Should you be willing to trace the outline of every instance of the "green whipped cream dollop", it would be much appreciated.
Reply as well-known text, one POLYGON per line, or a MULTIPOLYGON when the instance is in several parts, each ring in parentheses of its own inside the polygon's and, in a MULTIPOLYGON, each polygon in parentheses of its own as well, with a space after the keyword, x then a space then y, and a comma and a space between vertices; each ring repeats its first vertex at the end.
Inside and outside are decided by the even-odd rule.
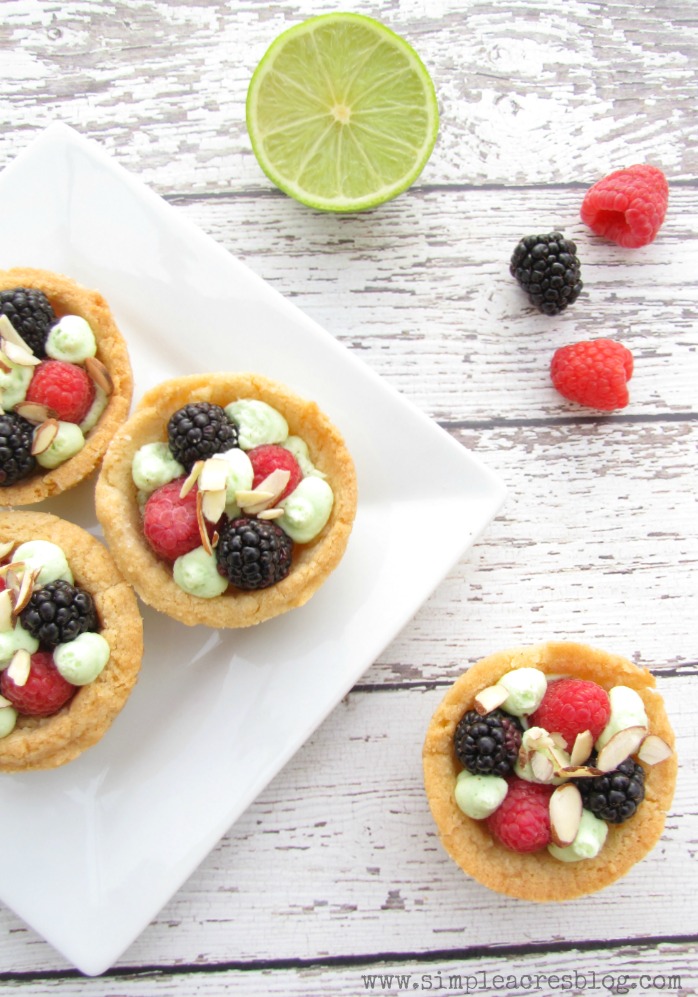
POLYGON ((86 685, 94 681, 101 673, 106 665, 110 655, 110 647, 106 639, 99 633, 88 631, 81 634, 71 641, 57 646, 53 652, 53 659, 57 669, 64 679, 73 685, 80 686, 86 685))
POLYGON ((213 598, 222 594, 228 588, 228 580, 218 572, 215 555, 210 554, 201 546, 175 559, 173 567, 173 578, 176 584, 184 591, 194 596, 202 598, 213 598))
POLYGON ((509 672, 500 678, 497 684, 504 687, 508 691, 509 695, 500 708, 510 714, 521 717, 533 713, 539 706, 545 694, 547 686, 547 678, 541 670, 531 667, 522 667, 509 672))
POLYGON ((31 654, 38 650, 40 642, 22 627, 20 622, 16 622, 12 630, 0 631, 0 668, 4 669, 10 662, 16 651, 22 649, 26 650, 31 654))
POLYGON ((132 461, 132 476, 134 483, 139 491, 150 493, 173 480, 186 474, 185 469, 173 456, 167 442, 153 442, 141 446, 136 452, 132 461))
POLYGON ((47 449, 36 456, 37 463, 45 469, 51 469, 55 468, 77 454, 84 447, 85 439, 83 433, 78 425, 70 422, 59 421, 57 434, 47 449))
POLYGON ((284 510, 283 515, 276 520, 277 525, 281 527, 294 542, 307 543, 316 537, 325 526, 331 514, 334 498, 331 487, 325 480, 316 476, 310 476, 302 479, 294 490, 278 505, 284 510))
POLYGON ((641 726, 649 729, 649 723, 643 700, 634 689, 624 686, 617 686, 609 689, 609 695, 611 710, 609 721, 597 740, 595 746, 598 751, 604 747, 615 733, 633 726, 641 726))
POLYGON ((78 425, 85 436, 96 424, 106 408, 109 400, 109 396, 99 385, 95 385, 95 396, 91 406, 82 422, 78 425))
POLYGON ((0 709, 0 738, 3 738, 9 735, 13 730, 16 724, 17 716, 17 712, 15 708, 11 706, 6 706, 1 708, 0 709))
POLYGON ((226 405, 225 411, 229 418, 237 425, 239 433, 238 443, 242 449, 247 450, 263 444, 281 444, 288 436, 288 425, 284 417, 275 409, 267 403, 257 399, 241 399, 226 405))
POLYGON ((471 818, 477 820, 483 820, 492 814, 502 803, 508 791, 508 782, 499 776, 475 774, 463 769, 459 774, 456 780, 454 794, 456 802, 461 811, 471 818))
POLYGON ((310 458, 308 444, 300 437, 291 434, 282 444, 296 459, 304 477, 314 475, 324 478, 327 476, 315 466, 310 458))
POLYGON ((25 399, 27 390, 33 375, 35 367, 9 363, 9 372, 0 368, 0 405, 4 411, 9 411, 17 404, 25 399))
POLYGON ((573 862, 596 857, 605 843, 608 832, 608 825, 589 811, 583 810, 579 827, 576 837, 570 845, 563 847, 558 846, 552 843, 548 846, 549 853, 554 857, 564 862, 573 862))
POLYGON ((55 580, 62 579, 72 584, 74 580, 68 561, 62 548, 49 541, 37 539, 23 543, 14 551, 13 560, 23 562, 30 571, 39 569, 39 573, 34 583, 36 587, 43 586, 55 580))
POLYGON ((45 346, 46 354, 53 359, 76 363, 82 363, 89 357, 95 356, 97 350, 95 336, 88 322, 79 315, 65 315, 50 329, 45 346))

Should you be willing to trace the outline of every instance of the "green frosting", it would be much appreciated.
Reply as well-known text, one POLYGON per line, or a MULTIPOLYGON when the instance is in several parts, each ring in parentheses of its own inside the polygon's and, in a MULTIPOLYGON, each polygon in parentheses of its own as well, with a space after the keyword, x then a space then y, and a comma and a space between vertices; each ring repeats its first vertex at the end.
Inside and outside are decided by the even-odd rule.
POLYGON ((649 723, 643 700, 635 690, 629 687, 621 686, 615 686, 609 692, 611 714, 608 723, 597 739, 595 747, 599 750, 606 745, 614 734, 629 727, 638 726, 649 728, 649 723))
POLYGON ((53 659, 57 669, 64 679, 73 685, 80 686, 86 685, 94 681, 103 670, 110 656, 110 648, 108 642, 101 634, 93 632, 84 632, 71 641, 57 646, 53 652, 53 659))
POLYGON ((282 444, 284 448, 290 451, 297 461, 301 469, 303 476, 307 476, 314 475, 323 478, 327 476, 323 472, 316 468, 309 456, 309 449, 307 443, 301 438, 297 436, 289 436, 282 444))
POLYGON ((307 543, 319 534, 326 524, 331 513, 334 497, 331 487, 325 480, 316 476, 311 476, 302 479, 290 495, 279 504, 284 511, 282 516, 275 521, 294 542, 307 543))
POLYGON ((22 544, 14 551, 13 560, 24 562, 28 569, 32 570, 41 569, 35 581, 35 586, 43 586, 52 581, 62 579, 72 584, 74 580, 73 575, 63 550, 57 545, 51 542, 43 540, 32 540, 22 544))
POLYGON ((173 456, 168 444, 164 442, 156 442, 143 445, 134 455, 132 463, 132 478, 139 491, 150 493, 173 480, 185 474, 185 469, 173 456))
POLYGON ((25 630, 23 628, 19 622, 15 622, 14 629, 0 632, 0 668, 5 668, 10 662, 16 651, 20 649, 25 649, 31 654, 38 650, 39 646, 39 641, 25 630))
POLYGON ((17 718, 17 712, 13 706, 7 706, 0 708, 0 738, 3 738, 9 735, 13 730, 15 726, 17 718))
POLYGON ((464 769, 457 777, 454 793, 456 803, 463 813, 474 820, 483 820, 492 814, 502 803, 508 791, 508 785, 505 779, 492 775, 473 774, 464 769))
POLYGON ((10 364, 10 370, 6 372, 0 369, 0 405, 4 411, 9 411, 17 404, 25 399, 26 393, 35 368, 31 366, 10 364))
POLYGON ((94 334, 88 322, 80 316, 74 315, 64 315, 51 329, 47 338, 45 349, 48 356, 54 359, 75 363, 80 363, 96 354, 96 342, 94 334))
POLYGON ((605 842, 608 832, 608 825, 589 811, 583 810, 579 828, 574 840, 569 846, 561 847, 551 843, 548 847, 549 853, 554 857, 564 862, 573 862, 596 857, 599 853, 605 842))
POLYGON ((47 469, 53 469, 77 454, 83 448, 85 441, 84 436, 79 426, 69 422, 59 421, 57 434, 48 448, 37 456, 36 459, 39 465, 47 469))
POLYGON ((226 406, 225 411, 229 418, 237 425, 239 432, 239 446, 246 451, 262 444, 279 444, 286 440, 288 433, 288 425, 284 417, 274 408, 261 400, 253 399, 241 399, 226 406))
POLYGON ((228 586, 228 580, 218 572, 215 555, 208 554, 203 547, 199 547, 175 559, 173 567, 173 578, 175 582, 183 591, 200 598, 212 598, 223 594, 228 586))
POLYGON ((108 403, 108 395, 99 385, 95 385, 95 396, 91 406, 82 422, 78 425, 85 436, 97 423, 108 403))
POLYGON ((547 680, 545 674, 538 669, 529 666, 511 670, 499 679, 498 684, 504 687, 509 693, 501 708, 507 713, 518 716, 524 716, 533 713, 539 706, 544 696, 547 686, 547 680))

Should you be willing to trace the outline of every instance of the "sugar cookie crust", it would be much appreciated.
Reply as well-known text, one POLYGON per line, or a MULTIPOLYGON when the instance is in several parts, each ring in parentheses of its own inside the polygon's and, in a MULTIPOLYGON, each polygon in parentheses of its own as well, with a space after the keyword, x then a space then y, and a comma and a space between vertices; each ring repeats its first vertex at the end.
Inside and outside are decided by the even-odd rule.
POLYGON ((57 495, 75 486, 92 473, 99 463, 114 433, 127 417, 130 409, 133 387, 132 373, 126 343, 117 327, 107 302, 98 292, 85 288, 66 276, 49 271, 30 268, 16 268, 0 272, 0 291, 20 287, 43 290, 59 318, 67 314, 79 315, 87 321, 93 330, 97 344, 97 358, 105 365, 113 381, 113 389, 106 407, 95 427, 87 433, 85 445, 76 455, 54 469, 48 470, 38 467, 35 473, 13 485, 0 489, 0 504, 4 506, 20 506, 32 504, 57 495))
POLYGON ((608 690, 614 685, 625 685, 637 691, 644 702, 652 732, 674 747, 675 739, 652 673, 621 657, 578 643, 550 643, 498 652, 476 663, 452 685, 436 711, 427 730, 423 751, 425 789, 442 844, 453 860, 467 873, 492 890, 517 898, 542 902, 567 900, 599 891, 624 875, 655 846, 663 832, 665 820, 673 799, 678 766, 675 752, 669 759, 653 767, 645 766, 645 798, 636 815, 624 824, 609 826, 608 838, 597 858, 567 864, 552 857, 546 850, 532 854, 518 854, 503 847, 490 836, 486 822, 469 819, 454 802, 454 784, 461 767, 452 748, 455 727, 479 691, 497 682, 506 672, 519 667, 535 667, 549 675, 567 675, 593 681, 608 690))
POLYGON ((188 625, 202 624, 218 628, 249 627, 304 604, 337 566, 345 550, 356 512, 357 488, 353 461, 338 431, 315 403, 301 398, 279 383, 252 373, 217 373, 187 376, 162 383, 144 396, 129 420, 115 436, 105 456, 96 487, 96 510, 108 544, 122 573, 146 604, 188 625), (280 411, 287 420, 290 434, 299 436, 307 443, 313 464, 326 475, 334 493, 334 505, 328 522, 318 537, 307 545, 295 545, 291 571, 283 581, 260 591, 244 592, 232 589, 213 599, 200 599, 181 590, 173 580, 171 566, 156 556, 144 540, 131 469, 134 453, 147 442, 166 441, 169 416, 189 402, 208 401, 223 407, 236 399, 260 399, 280 411))
POLYGON ((0 511, 0 542, 42 539, 58 544, 66 554, 77 585, 89 591, 95 602, 101 626, 100 632, 110 645, 110 658, 103 671, 94 682, 79 688, 73 699, 57 713, 48 717, 19 716, 14 730, 0 741, 0 771, 11 772, 53 768, 67 763, 100 740, 124 705, 137 680, 143 649, 143 628, 136 598, 130 586, 124 581, 105 547, 90 534, 78 526, 46 513, 0 511))

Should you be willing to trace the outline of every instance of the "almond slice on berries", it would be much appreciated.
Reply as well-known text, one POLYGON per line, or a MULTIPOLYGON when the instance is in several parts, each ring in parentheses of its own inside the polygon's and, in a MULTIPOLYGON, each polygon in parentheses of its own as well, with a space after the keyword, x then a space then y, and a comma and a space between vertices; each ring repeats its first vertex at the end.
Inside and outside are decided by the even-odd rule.
POLYGON ((535 751, 531 759, 531 770, 535 781, 539 783, 546 784, 552 783, 555 773, 553 762, 547 755, 539 751, 535 751))
POLYGON ((582 766, 588 759, 593 751, 594 739, 592 733, 589 729, 579 733, 576 738, 570 754, 570 764, 573 766, 582 766))
POLYGON ((242 501, 238 497, 240 493, 236 493, 236 499, 243 509, 251 515, 255 515, 275 504, 285 489, 290 479, 290 473, 287 469, 276 468, 252 491, 247 493, 247 498, 242 501), (262 498, 265 494, 268 498, 262 498))
POLYGON ((4 697, 5 696, 0 695, 0 709, 12 706, 12 702, 4 697))
POLYGON ((201 542, 204 549, 209 555, 213 553, 213 549, 211 543, 208 533, 208 529, 206 519, 203 511, 204 493, 198 491, 196 497, 196 508, 197 520, 201 542))
POLYGON ((205 519, 211 523, 218 523, 225 510, 227 497, 226 488, 219 490, 208 490, 199 493, 203 495, 202 502, 202 512, 205 519))
POLYGON ((4 314, 0 316, 0 337, 6 341, 14 344, 22 348, 29 353, 33 352, 29 346, 18 332, 8 317, 4 314))
POLYGON ((228 467, 227 462, 219 457, 212 457, 205 460, 201 469, 198 482, 200 491, 219 491, 226 488, 227 481, 228 467))
POLYGON ((112 377, 106 366, 99 360, 95 357, 87 357, 85 361, 85 369, 87 373, 97 386, 103 390, 107 396, 113 392, 114 385, 112 377))
POLYGON ((502 705, 508 697, 509 693, 507 689, 501 685, 492 685, 480 691, 474 698, 474 707, 479 715, 484 716, 490 713, 502 705))
POLYGON ((18 686, 24 686, 28 679, 31 667, 31 657, 29 651, 23 648, 19 648, 15 653, 7 669, 7 676, 18 686))
POLYGON ((13 411, 30 422, 40 424, 47 420, 57 418, 57 413, 52 409, 42 403, 24 400, 15 405, 13 411))
POLYGON ((567 783, 556 788, 550 798, 549 808, 550 812, 551 834, 554 843, 560 847, 565 847, 571 844, 575 840, 581 821, 583 809, 582 797, 577 786, 572 783, 567 783))
POLYGON ((570 765, 557 770, 556 775, 563 778, 588 778, 597 777, 604 774, 601 770, 593 766, 581 765, 570 765))
POLYGON ((0 594, 0 632, 8 632, 12 630, 14 625, 13 612, 13 605, 11 591, 5 588, 0 594))
POLYGON ((0 559, 3 559, 9 555, 15 546, 15 541, 8 541, 6 542, 0 543, 0 559))
POLYGON ((59 428, 57 419, 48 419, 39 425, 34 431, 31 448, 31 454, 34 456, 44 453, 50 446, 58 434, 59 428))
POLYGON ((235 500, 242 509, 247 508, 261 502, 269 500, 273 497, 273 492, 258 489, 252 490, 238 490, 235 494, 235 500))
POLYGON ((24 347, 0 336, 0 350, 11 363, 20 366, 36 366, 40 364, 40 359, 33 354, 26 345, 24 347))
POLYGON ((21 580, 19 588, 15 597, 13 611, 16 618, 27 605, 33 593, 34 585, 41 569, 24 571, 21 580))
POLYGON ((644 739, 639 749, 637 757, 646 764, 651 766, 660 763, 673 755, 673 750, 669 744, 657 735, 649 734, 644 739))
POLYGON ((189 493, 197 482, 202 472, 205 461, 203 460, 199 460, 194 463, 188 476, 182 484, 179 495, 180 498, 185 498, 189 493))
POLYGON ((614 734, 598 754, 596 766, 604 773, 613 771, 629 757, 636 752, 646 737, 647 733, 645 726, 633 726, 621 730, 614 734))
POLYGON ((257 514, 257 518, 261 520, 273 520, 281 517, 284 513, 284 509, 279 507, 263 510, 257 514))

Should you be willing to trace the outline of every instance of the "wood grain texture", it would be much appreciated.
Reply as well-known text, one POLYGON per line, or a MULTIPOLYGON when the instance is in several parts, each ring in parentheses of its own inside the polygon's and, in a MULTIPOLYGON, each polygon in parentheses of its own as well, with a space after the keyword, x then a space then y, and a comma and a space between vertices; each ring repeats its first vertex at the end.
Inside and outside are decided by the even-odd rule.
POLYGON ((502 477, 510 494, 499 515, 342 703, 225 837, 104 980, 85 980, 10 911, 0 906, 0 985, 4 992, 42 997, 59 989, 89 995, 287 995, 397 993, 399 981, 366 983, 364 975, 412 974, 407 989, 447 991, 450 976, 481 975, 453 992, 558 993, 698 993, 696 930, 696 801, 698 797, 695 632, 698 548, 695 530, 698 273, 698 11, 693 0, 660 0, 656 3, 532 0, 356 0, 351 9, 378 17, 414 44, 434 78, 442 117, 438 144, 417 185, 396 200, 363 215, 332 217, 308 210, 273 189, 252 156, 243 119, 249 75, 280 30, 333 5, 302 5, 292 0, 100 0, 1 0, 0 167, 52 121, 64 120, 104 148, 315 320, 502 477), (439 846, 422 790, 419 753, 426 724, 448 683, 473 661, 497 649, 553 638, 581 640, 627 656, 657 672, 678 737, 681 766, 676 799, 661 844, 628 878, 596 896, 555 908, 531 907, 493 894, 460 874, 439 846), (616 167, 644 160, 662 166, 670 179, 670 209, 659 239, 646 249, 627 252, 594 237, 578 219, 586 186, 616 167), (548 365, 558 345, 602 335, 622 339, 636 355, 629 408, 606 417, 564 402, 549 385, 548 365), (573 308, 553 320, 532 311, 508 273, 508 260, 520 236, 561 227, 578 245, 586 291, 573 308), (532 973, 572 975, 571 986, 524 979, 532 973), (499 972, 512 977, 502 991, 492 979, 499 972))

